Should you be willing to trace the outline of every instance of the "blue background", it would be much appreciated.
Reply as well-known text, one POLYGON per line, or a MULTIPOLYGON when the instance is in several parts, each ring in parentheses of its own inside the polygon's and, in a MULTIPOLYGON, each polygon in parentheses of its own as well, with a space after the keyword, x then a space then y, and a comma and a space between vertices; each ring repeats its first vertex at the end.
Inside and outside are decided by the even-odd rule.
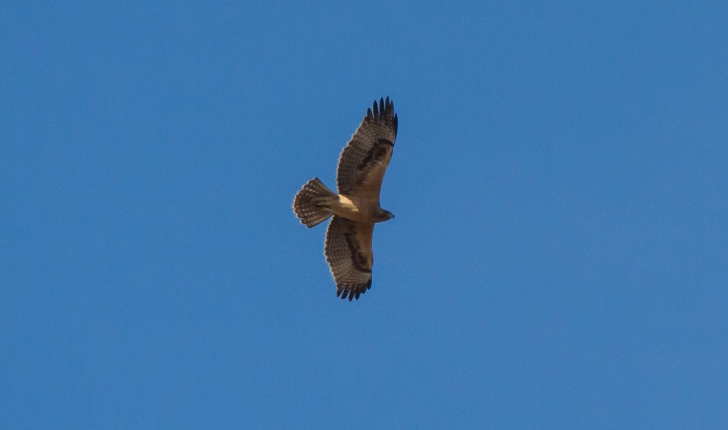
POLYGON ((628 1, 332 2, 4 2, 0 7, 0 423, 3 429, 93 428, 332 428, 353 429, 394 428, 665 429, 724 428, 728 419, 728 6, 725 2, 628 1), (375 228, 374 286, 357 302, 340 301, 322 253, 325 226, 306 230, 290 211, 294 193, 315 175, 333 188, 338 155, 374 99, 391 96, 400 119, 399 136, 382 191, 382 205, 397 217, 375 228))

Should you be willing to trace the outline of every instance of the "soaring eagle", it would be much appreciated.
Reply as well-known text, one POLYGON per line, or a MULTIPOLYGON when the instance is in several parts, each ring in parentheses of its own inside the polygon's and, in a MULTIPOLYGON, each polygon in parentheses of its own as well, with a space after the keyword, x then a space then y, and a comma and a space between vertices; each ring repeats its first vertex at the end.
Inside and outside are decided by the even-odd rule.
POLYGON ((337 295, 344 299, 357 299, 371 287, 373 262, 372 237, 375 223, 387 221, 395 216, 380 207, 380 192, 384 176, 391 159, 398 126, 398 119, 392 102, 388 98, 375 102, 341 153, 337 170, 337 182, 338 194, 330 190, 317 178, 310 180, 295 196, 293 206, 296 216, 309 228, 319 224, 331 217, 326 236, 324 253, 337 287, 337 295))

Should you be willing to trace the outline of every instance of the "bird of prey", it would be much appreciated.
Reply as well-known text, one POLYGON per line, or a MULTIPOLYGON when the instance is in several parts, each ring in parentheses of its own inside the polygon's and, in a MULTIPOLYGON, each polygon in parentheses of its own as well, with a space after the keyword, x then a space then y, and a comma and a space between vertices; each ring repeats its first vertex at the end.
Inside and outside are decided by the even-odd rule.
POLYGON ((292 209, 303 224, 310 228, 332 217, 326 235, 324 253, 337 287, 337 295, 343 299, 357 299, 371 287, 373 258, 372 237, 375 223, 387 221, 395 216, 380 207, 380 192, 384 176, 391 159, 398 126, 398 118, 394 111, 393 103, 387 98, 374 103, 340 155, 337 171, 337 184, 338 194, 330 190, 317 177, 311 180, 295 195, 292 209))

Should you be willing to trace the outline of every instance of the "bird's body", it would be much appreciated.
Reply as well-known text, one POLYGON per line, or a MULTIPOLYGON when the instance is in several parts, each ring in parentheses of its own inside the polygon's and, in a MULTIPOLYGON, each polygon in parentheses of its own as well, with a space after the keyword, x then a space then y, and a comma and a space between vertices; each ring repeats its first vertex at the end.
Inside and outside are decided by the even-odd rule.
POLYGON ((380 207, 379 198, 383 178, 391 158, 398 127, 398 118, 394 112, 393 103, 388 99, 380 99, 379 106, 375 102, 342 152, 337 170, 337 184, 338 194, 330 190, 317 178, 311 179, 296 195, 293 206, 295 213, 307 227, 312 227, 332 217, 326 234, 325 255, 337 285, 337 295, 350 300, 358 297, 371 287, 371 272, 373 263, 372 238, 374 224, 391 219, 393 215, 380 207))
POLYGON ((347 197, 346 195, 340 194, 338 198, 330 207, 332 214, 343 217, 352 221, 365 222, 382 222, 389 219, 383 211, 378 202, 358 196, 347 197))

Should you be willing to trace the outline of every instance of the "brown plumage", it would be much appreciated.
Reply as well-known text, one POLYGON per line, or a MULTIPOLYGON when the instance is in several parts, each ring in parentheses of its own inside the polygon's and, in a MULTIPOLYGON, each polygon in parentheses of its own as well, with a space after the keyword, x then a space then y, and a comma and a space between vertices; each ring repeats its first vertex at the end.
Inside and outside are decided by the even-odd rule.
POLYGON ((398 118, 394 111, 393 103, 388 98, 375 102, 350 140, 341 153, 337 170, 337 194, 330 190, 317 177, 310 181, 295 195, 293 207, 295 213, 307 227, 312 227, 333 216, 327 230, 324 253, 337 286, 337 295, 344 299, 357 299, 371 287, 373 258, 372 239, 374 224, 391 219, 393 215, 379 206, 379 198, 383 179, 391 158, 397 134, 398 118))

